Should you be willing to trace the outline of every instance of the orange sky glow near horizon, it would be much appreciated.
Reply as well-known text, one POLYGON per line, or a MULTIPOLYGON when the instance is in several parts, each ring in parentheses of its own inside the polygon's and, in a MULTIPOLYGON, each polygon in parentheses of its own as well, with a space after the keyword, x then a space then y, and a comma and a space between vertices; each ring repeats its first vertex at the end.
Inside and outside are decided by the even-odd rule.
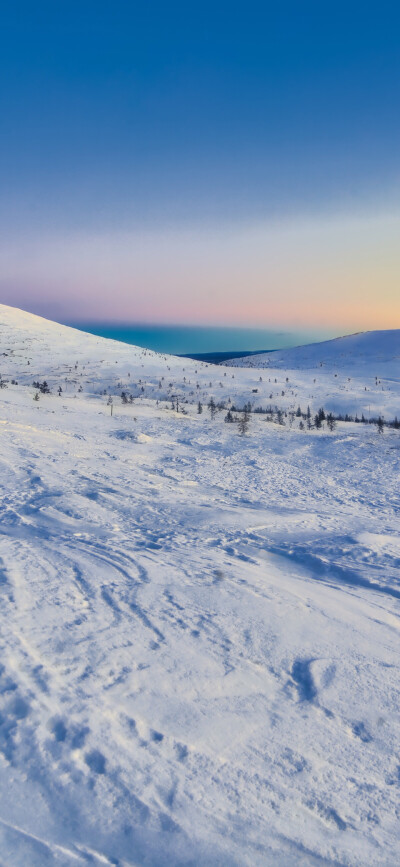
POLYGON ((297 328, 327 328, 341 332, 400 327, 400 213, 376 213, 291 219, 211 228, 184 228, 38 235, 34 237, 4 239, 0 244, 1 301, 53 318, 75 321, 155 322, 297 328))

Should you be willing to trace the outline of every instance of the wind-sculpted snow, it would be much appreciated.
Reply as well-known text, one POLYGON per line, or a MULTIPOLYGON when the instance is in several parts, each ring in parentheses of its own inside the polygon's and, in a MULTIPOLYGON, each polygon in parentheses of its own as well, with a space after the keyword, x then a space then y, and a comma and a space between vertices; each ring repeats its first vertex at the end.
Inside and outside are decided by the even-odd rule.
MULTIPOLYGON (((73 332, 13 312, 1 332, 2 374, 9 384, 0 391, 1 479, 0 554, 0 863, 15 867, 59 865, 280 865, 396 865, 399 845, 400 738, 399 629, 400 623, 399 432, 389 428, 380 436, 372 425, 341 424, 333 433, 265 423, 264 417, 252 415, 248 436, 240 437, 234 424, 224 424, 222 410, 212 422, 206 408, 206 394, 228 396, 221 369, 159 356, 73 332), (146 389, 125 405, 117 397, 129 371, 132 388, 146 379, 146 389), (171 410, 158 384, 163 375, 188 414, 171 410), (33 378, 47 379, 53 392, 34 400, 33 378), (197 415, 198 391, 205 397, 204 412, 197 415), (202 386, 185 405, 197 377, 202 386), (113 394, 113 416, 106 401, 113 394)), ((255 372, 237 371, 228 388, 245 399, 255 372)), ((296 401, 308 405, 300 386, 296 401)))

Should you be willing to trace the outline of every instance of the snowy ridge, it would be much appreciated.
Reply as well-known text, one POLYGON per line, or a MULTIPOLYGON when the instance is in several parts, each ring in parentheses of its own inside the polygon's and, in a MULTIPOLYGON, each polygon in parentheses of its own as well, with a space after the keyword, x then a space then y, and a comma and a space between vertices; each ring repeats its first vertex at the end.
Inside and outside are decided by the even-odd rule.
POLYGON ((120 395, 122 389, 129 390, 133 380, 136 384, 135 396, 168 400, 175 392, 191 403, 201 400, 207 402, 211 395, 218 401, 231 399, 234 405, 241 407, 250 400, 252 407, 280 406, 285 411, 296 410, 300 402, 305 410, 309 404, 313 412, 323 405, 328 411, 368 417, 384 416, 388 421, 400 415, 400 364, 399 331, 373 332, 230 362, 228 367, 166 355, 82 332, 0 304, 0 334, 6 351, 8 342, 11 352, 3 355, 3 366, 0 372, 19 379, 20 384, 31 385, 33 381, 46 377, 52 386, 64 385, 63 391, 69 394, 80 387, 86 392, 98 394, 103 388, 120 395), (360 340, 364 347, 359 356, 356 347, 360 340), (262 365, 264 357, 267 373, 263 374, 262 365), (230 367, 242 368, 241 372, 233 372, 230 367), (329 363, 329 352, 334 362, 329 363))
POLYGON ((336 368, 358 368, 373 375, 383 373, 382 364, 387 371, 388 364, 393 375, 400 380, 400 329, 366 332, 350 335, 299 347, 241 358, 231 362, 232 366, 251 366, 259 368, 266 367, 293 369, 301 368, 306 369, 329 365, 336 368))
POLYGON ((387 358, 387 380, 376 383, 370 369, 332 371, 227 369, 157 354, 85 334, 6 307, 0 307, 0 432, 1 438, 0 525, 0 863, 14 867, 85 864, 153 867, 333 865, 391 867, 398 862, 400 753, 399 688, 400 627, 399 432, 389 428, 380 436, 373 425, 339 424, 335 430, 304 430, 288 415, 284 426, 252 413, 248 435, 239 437, 236 425, 224 423, 225 409, 210 418, 208 400, 289 407, 370 405, 391 418, 400 411, 394 356, 387 358), (51 393, 41 393, 32 381, 47 381, 51 393), (124 404, 121 390, 133 397, 124 404))

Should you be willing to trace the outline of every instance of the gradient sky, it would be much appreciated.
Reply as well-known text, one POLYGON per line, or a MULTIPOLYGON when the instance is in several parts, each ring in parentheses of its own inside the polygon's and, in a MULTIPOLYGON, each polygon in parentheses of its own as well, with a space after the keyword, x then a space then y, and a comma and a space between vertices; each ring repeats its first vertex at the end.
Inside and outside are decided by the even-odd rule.
POLYGON ((400 326, 400 50, 400 10, 397 3, 307 2, 207 2, 196 3, 76 2, 15 2, 2 4, 0 34, 0 300, 58 319, 216 323, 295 327, 330 327, 342 331, 400 326))

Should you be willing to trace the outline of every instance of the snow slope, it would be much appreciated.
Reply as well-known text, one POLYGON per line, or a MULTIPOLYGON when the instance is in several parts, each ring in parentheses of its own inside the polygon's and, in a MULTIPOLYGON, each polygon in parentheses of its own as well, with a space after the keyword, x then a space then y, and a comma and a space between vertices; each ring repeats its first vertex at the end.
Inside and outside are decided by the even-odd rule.
POLYGON ((400 330, 393 329, 369 332, 363 332, 303 346, 252 356, 243 357, 232 361, 233 365, 241 366, 268 367, 291 369, 310 369, 328 366, 337 369, 360 369, 366 376, 384 375, 384 370, 400 379, 400 330))
POLYGON ((269 377, 279 376, 283 370, 290 373, 290 381, 299 384, 299 375, 302 379, 302 386, 308 388, 308 397, 313 405, 324 400, 331 411, 370 416, 385 415, 388 419, 399 413, 400 373, 400 329, 360 333, 300 347, 236 359, 229 362, 229 366, 258 369, 267 368, 269 377))
MULTIPOLYGON (((264 416, 252 416, 248 437, 238 437, 236 426, 196 411, 198 398, 269 401, 270 377, 245 368, 233 371, 160 355, 77 332, 9 308, 0 307, 1 373, 9 386, 0 390, 1 475, 0 480, 0 864, 15 867, 54 865, 326 865, 393 865, 399 863, 400 691, 398 675, 400 614, 399 433, 389 429, 380 437, 374 427, 343 423, 332 433, 266 423, 264 416), (47 379, 53 392, 34 401, 33 379, 47 379), (136 395, 132 404, 123 405, 118 397, 123 387, 136 395), (172 394, 178 394, 186 414, 169 409, 172 394), (113 394, 113 416, 106 401, 113 394)), ((313 380, 300 368, 292 389, 285 386, 287 371, 279 371, 282 400, 307 404, 313 380)), ((368 370, 364 381, 392 417, 400 392, 373 390, 368 370)), ((356 393, 361 401, 364 380, 358 369, 356 393)), ((354 396, 350 389, 336 396, 344 404, 354 396)))

